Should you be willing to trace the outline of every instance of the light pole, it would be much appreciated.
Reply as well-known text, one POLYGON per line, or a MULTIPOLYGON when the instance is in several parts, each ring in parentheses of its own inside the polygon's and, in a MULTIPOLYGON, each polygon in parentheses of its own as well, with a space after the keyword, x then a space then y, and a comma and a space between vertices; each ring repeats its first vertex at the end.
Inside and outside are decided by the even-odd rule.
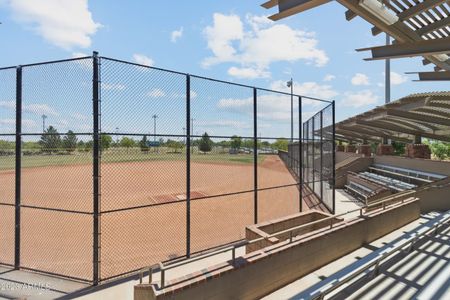
POLYGON ((293 80, 291 77, 290 81, 287 82, 287 87, 290 87, 291 89, 291 105, 290 109, 291 115, 291 143, 293 143, 293 80))
POLYGON ((42 116, 43 124, 43 130, 42 130, 44 134, 45 130, 45 121, 47 117, 47 116, 43 114, 42 116))
POLYGON ((156 142, 156 120, 158 117, 156 114, 151 117, 154 119, 154 142, 156 142))
POLYGON ((115 128, 116 132, 116 145, 118 148, 119 140, 119 134, 118 136, 119 131, 119 127, 117 127, 115 128))
POLYGON ((184 127, 182 128, 183 130, 184 144, 186 144, 186 128, 184 127))

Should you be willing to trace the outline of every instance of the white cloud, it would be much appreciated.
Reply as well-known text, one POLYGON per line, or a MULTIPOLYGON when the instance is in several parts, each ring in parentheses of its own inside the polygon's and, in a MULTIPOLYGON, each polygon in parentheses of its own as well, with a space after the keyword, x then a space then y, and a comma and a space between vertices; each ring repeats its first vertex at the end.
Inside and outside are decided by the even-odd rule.
POLYGON ((11 109, 15 109, 16 105, 15 101, 0 101, 0 107, 11 109))
POLYGON ((358 86, 363 85, 370 85, 369 81, 369 77, 366 75, 362 73, 357 73, 352 77, 351 81, 352 85, 358 86))
MULTIPOLYGON (((35 114, 40 115, 44 114, 46 115, 57 116, 58 114, 55 109, 46 104, 24 104, 22 107, 23 112, 26 112, 35 114)), ((0 107, 6 108, 9 109, 15 109, 16 106, 14 101, 0 101, 0 107)))
POLYGON ((399 74, 400 73, 392 72, 391 73, 391 85, 399 85, 404 83, 408 81, 409 80, 408 76, 399 74))
POLYGON ((236 51, 232 44, 233 41, 243 39, 244 33, 243 24, 241 21, 239 16, 235 15, 231 15, 227 16, 216 12, 213 16, 213 21, 214 25, 206 27, 204 31, 208 42, 208 47, 213 53, 215 56, 204 61, 204 65, 206 66, 225 61, 233 60, 236 51))
POLYGON ((294 29, 284 24, 276 24, 263 16, 259 16, 247 15, 245 22, 247 26, 245 26, 240 17, 236 15, 224 15, 216 12, 213 16, 213 25, 205 28, 204 32, 208 43, 208 48, 212 51, 213 56, 205 58, 202 63, 205 68, 216 64, 225 63, 235 63, 240 65, 239 69, 236 66, 231 73, 241 77, 244 72, 252 76, 267 77, 269 74, 268 69, 271 63, 283 61, 292 62, 300 60, 305 60, 309 63, 313 63, 317 66, 324 66, 329 60, 325 52, 317 48, 318 41, 314 37, 314 33, 294 29), (259 70, 259 72, 250 72, 250 70, 259 70))
POLYGON ((137 54, 133 54, 133 58, 136 63, 139 64, 149 66, 153 66, 154 64, 154 60, 145 55, 136 53, 137 54))
POLYGON ((153 89, 147 94, 149 97, 156 98, 164 97, 166 94, 164 91, 158 88, 155 88, 153 89))
POLYGON ((75 113, 71 115, 73 116, 72 117, 75 119, 79 121, 84 121, 89 119, 89 117, 80 113, 75 113))
POLYGON ((328 82, 333 80, 337 77, 336 76, 331 74, 327 74, 324 78, 323 81, 328 82))
POLYGON ((94 35, 101 26, 101 24, 94 21, 88 7, 88 0, 40 0, 39 2, 26 0, 11 0, 8 5, 12 11, 14 19, 20 23, 31 29, 48 41, 53 44, 64 49, 69 50, 75 47, 87 48, 91 46, 91 36, 94 35))
POLYGON ((270 72, 267 71, 267 70, 255 68, 244 68, 232 67, 228 69, 228 74, 234 77, 241 78, 251 79, 260 78, 265 78, 270 77, 270 72))
MULTIPOLYGON (((305 83, 293 82, 293 91, 295 94, 307 96, 327 100, 329 100, 338 95, 339 93, 333 89, 331 85, 322 85, 315 82, 303 82, 305 83)), ((273 82, 270 86, 271 89, 274 90, 286 92, 290 92, 290 88, 288 88, 285 81, 278 80, 273 82)), ((305 101, 309 102, 305 97, 305 101)), ((313 101, 318 104, 320 102, 313 101)), ((312 104, 313 102, 309 103, 312 104)))
POLYGON ((208 127, 226 127, 238 129, 247 129, 252 128, 252 125, 247 122, 239 121, 227 120, 207 121, 201 121, 201 120, 197 122, 197 126, 208 127))
POLYGON ((73 58, 78 58, 91 56, 87 54, 82 52, 73 52, 72 55, 73 58))
MULTIPOLYGON (((267 92, 258 93, 258 118, 267 121, 289 122, 291 114, 290 107, 290 96, 276 93, 267 92)), ((217 106, 218 109, 226 112, 244 114, 250 116, 253 114, 253 97, 246 98, 223 98, 218 101, 217 106)), ((298 91, 307 93, 308 96, 326 98, 330 98, 336 96, 338 93, 329 86, 322 86, 312 82, 301 84, 294 82, 294 91, 297 93, 298 91)), ((271 88, 275 90, 287 92, 288 89, 282 80, 271 83, 271 88)), ((310 100, 305 98, 302 104, 320 104, 320 102, 310 100)), ((297 111, 298 107, 298 101, 293 101, 294 111, 297 111)))
POLYGON ((373 93, 372 91, 368 90, 362 90, 364 91, 354 92, 346 92, 344 95, 344 99, 340 101, 341 106, 352 107, 357 108, 369 105, 374 104, 378 102, 378 96, 373 93))
MULTIPOLYGON (((22 121, 22 125, 26 128, 32 128, 36 126, 36 122, 32 120, 28 119, 23 119, 22 121)), ((15 126, 16 122, 16 120, 14 119, 1 119, 0 121, 0 125, 6 125, 15 126)), ((14 127, 10 127, 11 129, 14 127)))
POLYGON ((23 105, 22 108, 24 112, 27 112, 39 115, 57 116, 58 114, 55 109, 46 104, 30 104, 26 105, 23 105))
POLYGON ((171 41, 172 43, 176 43, 178 39, 182 37, 184 29, 185 28, 181 27, 177 30, 175 30, 171 32, 171 41))

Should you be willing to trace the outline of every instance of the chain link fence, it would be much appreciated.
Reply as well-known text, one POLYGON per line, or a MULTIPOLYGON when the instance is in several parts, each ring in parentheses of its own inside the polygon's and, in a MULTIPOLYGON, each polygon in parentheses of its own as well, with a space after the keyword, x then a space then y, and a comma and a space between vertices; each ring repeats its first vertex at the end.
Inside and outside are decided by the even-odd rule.
POLYGON ((216 80, 98 56, 95 52, 92 57, 72 59, 0 69, 0 214, 0 263, 96 283, 128 274, 153 263, 184 257, 245 238, 245 226, 292 214, 307 209, 301 197, 307 186, 330 211, 334 211, 333 192, 334 165, 333 144, 334 104, 328 101, 216 80), (301 126, 303 118, 313 115, 312 119, 301 126))

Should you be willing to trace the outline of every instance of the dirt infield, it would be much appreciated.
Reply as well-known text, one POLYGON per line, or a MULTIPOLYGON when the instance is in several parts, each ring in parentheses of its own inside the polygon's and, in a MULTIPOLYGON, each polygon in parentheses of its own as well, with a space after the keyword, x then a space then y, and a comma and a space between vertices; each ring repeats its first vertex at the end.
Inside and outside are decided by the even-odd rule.
MULTIPOLYGON (((186 192, 186 166, 184 161, 148 161, 146 162, 104 163, 101 169, 101 277, 106 278, 164 260, 184 255, 186 250, 186 202, 182 200, 186 192), (150 204, 154 206, 122 210, 127 208, 150 204)), ((22 204, 27 205, 86 212, 87 214, 40 210, 32 208, 22 208, 21 238, 22 242, 21 252, 22 266, 87 279, 92 279, 92 214, 92 165, 66 165, 22 169, 22 204)), ((245 226, 253 223, 254 207, 254 192, 240 194, 193 200, 191 202, 191 251, 194 252, 243 238, 245 226)), ((200 163, 195 161, 191 166, 191 189, 193 198, 252 190, 254 185, 253 164, 200 163)), ((299 208, 299 194, 296 186, 258 191, 258 222, 298 212, 299 208)), ((265 158, 258 166, 258 188, 265 188, 296 183, 294 179, 278 156, 272 155, 265 158)), ((14 207, 0 206, 1 219, 0 224, 0 263, 12 263, 14 238, 13 229, 14 207)), ((14 203, 14 173, 8 170, 0 172, 0 202, 14 203)))

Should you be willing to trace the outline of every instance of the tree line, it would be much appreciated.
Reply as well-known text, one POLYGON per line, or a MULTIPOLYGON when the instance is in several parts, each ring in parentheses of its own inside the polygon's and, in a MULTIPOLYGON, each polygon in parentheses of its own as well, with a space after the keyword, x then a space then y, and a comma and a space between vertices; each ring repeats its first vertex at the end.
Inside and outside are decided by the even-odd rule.
MULTIPOLYGON (((39 142, 23 142, 22 147, 26 155, 42 153, 49 154, 66 153, 70 154, 76 151, 83 152, 88 152, 92 150, 93 146, 93 140, 86 141, 81 139, 71 130, 64 134, 60 134, 55 127, 49 126, 41 136, 39 142)), ((125 136, 119 139, 114 140, 110 135, 101 134, 100 147, 100 151, 105 151, 112 147, 129 149, 139 147, 142 152, 149 152, 152 147, 166 147, 171 149, 175 153, 181 152, 185 145, 186 140, 182 141, 170 139, 165 140, 161 138, 156 141, 150 142, 147 135, 143 135, 141 139, 136 140, 125 136)), ((215 143, 209 136, 206 131, 200 138, 191 140, 191 146, 197 147, 199 151, 206 153, 212 151, 213 147, 219 147, 235 149, 247 148, 248 149, 253 149, 254 143, 254 139, 244 139, 236 135, 232 136, 230 140, 223 140, 215 143)), ((282 150, 288 150, 288 139, 278 139, 272 143, 265 141, 257 141, 257 148, 268 148, 282 150)), ((0 155, 14 155, 15 142, 0 140, 0 155)))

